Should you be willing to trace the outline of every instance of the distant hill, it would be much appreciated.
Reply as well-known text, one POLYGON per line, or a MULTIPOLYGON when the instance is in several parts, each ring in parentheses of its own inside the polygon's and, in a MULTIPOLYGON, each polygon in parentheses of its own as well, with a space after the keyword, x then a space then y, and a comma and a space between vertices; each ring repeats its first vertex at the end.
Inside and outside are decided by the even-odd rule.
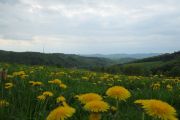
POLYGON ((46 53, 32 52, 18 52, 6 51, 0 50, 0 62, 17 63, 21 64, 36 65, 47 65, 63 67, 74 68, 72 67, 79 68, 83 68, 100 67, 110 65, 112 65, 114 62, 112 60, 104 58, 88 57, 80 56, 72 54, 54 53, 44 54, 46 53))
POLYGON ((112 66, 107 67, 103 67, 98 70, 100 71, 114 73, 120 73, 130 75, 148 75, 163 74, 169 76, 180 76, 180 50, 179 52, 175 52, 170 54, 169 53, 160 55, 158 56, 146 58, 123 64, 112 65, 112 66))
POLYGON ((141 59, 150 57, 155 56, 161 55, 163 53, 138 53, 136 54, 106 54, 108 55, 100 54, 95 54, 83 55, 81 56, 92 57, 98 57, 111 59, 115 60, 113 59, 123 59, 121 58, 125 59, 123 58, 129 59, 127 58, 131 59, 135 59, 133 60, 137 59, 141 59))
MULTIPOLYGON (((112 60, 114 64, 120 64, 132 62, 138 60, 134 58, 120 58, 118 59, 110 59, 112 60)), ((107 59, 109 59, 108 57, 107 59)))
POLYGON ((163 74, 169 76, 180 76, 180 51, 170 54, 164 54, 143 59, 127 58, 110 59, 101 57, 86 57, 72 54, 54 53, 49 53, 29 52, 18 52, 6 51, 0 50, 0 62, 13 63, 23 64, 30 65, 46 65, 62 67, 71 68, 82 68, 89 69, 102 72, 117 73, 125 74, 130 75, 142 75, 146 76, 158 74, 163 74))

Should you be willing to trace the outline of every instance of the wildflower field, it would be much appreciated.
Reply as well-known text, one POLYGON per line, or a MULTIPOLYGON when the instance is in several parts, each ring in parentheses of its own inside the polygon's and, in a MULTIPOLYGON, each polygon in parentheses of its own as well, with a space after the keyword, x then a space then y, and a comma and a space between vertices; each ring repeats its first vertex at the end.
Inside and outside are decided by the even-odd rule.
POLYGON ((0 120, 67 120, 137 120, 178 120, 178 116, 180 115, 180 77, 175 78, 162 76, 153 76, 149 77, 137 76, 115 75, 104 73, 99 73, 77 69, 66 69, 53 67, 39 66, 31 66, 12 64, 8 64, 0 63, 0 68, 6 68, 8 71, 7 80, 1 80, 0 99, 0 120))

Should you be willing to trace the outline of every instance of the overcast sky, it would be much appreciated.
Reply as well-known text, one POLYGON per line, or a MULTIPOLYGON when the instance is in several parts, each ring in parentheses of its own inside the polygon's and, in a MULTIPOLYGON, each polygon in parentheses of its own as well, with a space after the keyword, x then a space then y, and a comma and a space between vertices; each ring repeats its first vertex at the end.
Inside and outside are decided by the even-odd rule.
POLYGON ((101 54, 120 53, 150 53, 155 52, 159 53, 166 52, 171 52, 180 50, 180 0, 0 0, 0 49, 18 51, 37 51, 42 52, 44 46, 45 52, 54 52, 67 53, 84 54, 103 53, 101 54))

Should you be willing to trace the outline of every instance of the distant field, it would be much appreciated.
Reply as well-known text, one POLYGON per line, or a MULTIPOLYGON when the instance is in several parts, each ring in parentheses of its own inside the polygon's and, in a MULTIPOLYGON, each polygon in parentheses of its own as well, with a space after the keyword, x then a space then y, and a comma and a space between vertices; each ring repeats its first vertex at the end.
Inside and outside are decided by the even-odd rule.
MULTIPOLYGON (((0 116, 1 120, 45 120, 51 111, 56 108, 60 105, 62 106, 61 101, 57 103, 57 97, 62 96, 67 100, 63 101, 75 109, 75 113, 71 117, 66 119, 73 120, 88 120, 91 113, 83 108, 84 104, 81 103, 77 96, 86 93, 95 93, 99 94, 106 103, 110 106, 107 111, 99 113, 102 120, 142 120, 142 109, 137 105, 133 102, 138 99, 156 99, 164 101, 168 103, 173 106, 176 110, 178 115, 180 115, 180 77, 173 78, 172 77, 156 76, 147 77, 137 76, 115 75, 104 73, 100 73, 92 72, 84 70, 70 69, 65 69, 53 67, 39 66, 32 66, 13 64, 6 64, 0 63, 0 68, 7 68, 8 72, 8 76, 7 80, 3 82, 1 80, 1 96, 0 100, 6 100, 7 104, 6 105, 0 104, 0 116), (108 96, 107 96, 106 92, 108 88, 113 86, 121 86, 125 88, 130 92, 131 96, 124 101, 119 101, 108 96), (45 96, 45 91, 52 93, 45 96), (56 82, 51 82, 56 79, 56 82), (43 94, 45 97, 43 99, 43 94), (114 106, 115 110, 112 106, 114 106)), ((145 113, 145 120, 152 120, 152 118, 145 113)), ((150 66, 156 64, 160 64, 156 62, 152 62, 145 65, 150 66)), ((132 65, 144 66, 145 63, 137 63, 132 65)))

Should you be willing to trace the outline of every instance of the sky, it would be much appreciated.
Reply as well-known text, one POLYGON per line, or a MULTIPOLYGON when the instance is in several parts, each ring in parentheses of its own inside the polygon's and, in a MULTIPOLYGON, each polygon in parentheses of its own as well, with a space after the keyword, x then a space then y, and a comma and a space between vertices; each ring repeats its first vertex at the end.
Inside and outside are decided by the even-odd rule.
POLYGON ((179 51, 180 49, 180 0, 0 0, 0 50, 19 51, 35 51, 42 52, 51 53, 84 54, 93 54, 98 53, 102 54, 125 53, 161 53, 179 51))

